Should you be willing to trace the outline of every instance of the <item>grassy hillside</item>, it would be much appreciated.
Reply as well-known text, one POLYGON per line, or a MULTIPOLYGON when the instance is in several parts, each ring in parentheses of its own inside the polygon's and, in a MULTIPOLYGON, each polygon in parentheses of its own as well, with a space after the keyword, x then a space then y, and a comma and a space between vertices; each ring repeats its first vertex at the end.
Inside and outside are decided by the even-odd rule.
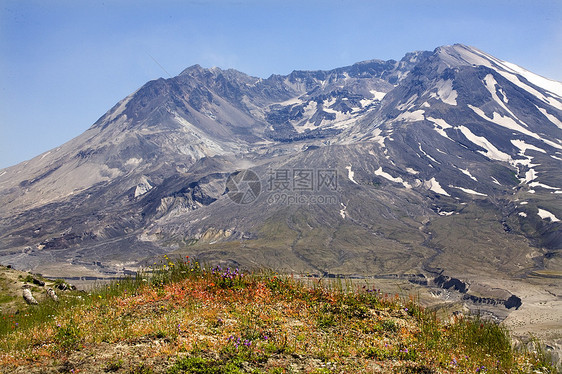
POLYGON ((15 314, 3 314, 0 326, 0 372, 7 373, 257 373, 456 373, 478 372, 499 373, 556 373, 540 352, 523 352, 512 348, 507 332, 498 325, 476 318, 457 318, 450 321, 439 321, 434 314, 421 308, 414 300, 402 300, 396 296, 383 294, 372 286, 355 286, 337 281, 329 283, 316 279, 301 281, 272 273, 246 274, 234 269, 204 268, 188 260, 173 262, 165 258, 165 263, 141 276, 112 283, 89 293, 65 292, 58 303, 45 300, 37 306, 31 306, 15 314))

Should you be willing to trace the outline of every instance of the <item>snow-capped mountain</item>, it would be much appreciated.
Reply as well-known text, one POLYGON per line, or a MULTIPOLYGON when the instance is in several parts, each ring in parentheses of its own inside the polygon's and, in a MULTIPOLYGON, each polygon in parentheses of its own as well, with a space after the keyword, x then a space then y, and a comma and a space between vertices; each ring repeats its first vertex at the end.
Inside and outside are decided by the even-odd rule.
POLYGON ((295 71, 288 75, 259 79, 234 70, 191 66, 174 78, 151 81, 117 104, 82 135, 31 160, 0 171, 0 262, 47 273, 108 274, 135 265, 145 258, 174 251, 195 255, 205 261, 224 261, 249 266, 259 265, 292 271, 353 275, 448 272, 468 276, 485 273, 518 278, 541 271, 562 272, 562 203, 562 85, 465 45, 452 45, 429 52, 412 52, 399 61, 367 61, 328 71, 295 71))

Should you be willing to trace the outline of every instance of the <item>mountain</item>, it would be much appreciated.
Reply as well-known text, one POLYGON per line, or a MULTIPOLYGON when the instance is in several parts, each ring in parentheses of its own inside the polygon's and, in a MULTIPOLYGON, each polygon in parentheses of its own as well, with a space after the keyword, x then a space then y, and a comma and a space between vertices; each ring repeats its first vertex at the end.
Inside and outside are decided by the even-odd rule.
POLYGON ((115 105, 82 135, 31 160, 0 171, 0 262, 22 269, 29 269, 53 276, 111 276, 135 268, 158 255, 174 252, 198 257, 201 261, 229 263, 240 266, 266 266, 281 270, 329 275, 364 276, 380 275, 433 277, 442 274, 463 279, 555 277, 562 275, 562 203, 562 83, 549 80, 471 47, 455 45, 408 54, 399 61, 372 60, 328 71, 300 71, 260 79, 232 69, 189 67, 176 77, 151 81, 115 105))

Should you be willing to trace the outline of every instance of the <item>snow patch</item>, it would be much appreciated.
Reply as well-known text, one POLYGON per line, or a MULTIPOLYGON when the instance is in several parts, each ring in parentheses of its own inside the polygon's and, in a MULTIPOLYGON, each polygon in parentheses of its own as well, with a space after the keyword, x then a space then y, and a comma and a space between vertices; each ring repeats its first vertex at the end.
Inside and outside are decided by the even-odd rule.
POLYGON ((561 188, 554 187, 540 183, 541 182, 533 182, 528 184, 530 185, 528 186, 533 187, 541 187, 547 189, 555 190, 559 190, 561 188))
POLYGON ((538 174, 535 170, 535 169, 532 168, 527 171, 526 171, 524 179, 521 181, 525 183, 529 183, 538 177, 537 173, 538 174))
POLYGON ((342 219, 345 219, 346 217, 346 206, 342 203, 340 203, 343 208, 341 209, 340 210, 340 217, 341 215, 342 219))
POLYGON ((425 111, 420 109, 413 112, 409 112, 409 111, 402 113, 397 117, 396 117, 395 121, 414 122, 418 121, 422 121, 425 119, 424 115, 425 111))
MULTIPOLYGON (((324 110, 327 110, 326 106, 327 107, 334 105, 336 101, 336 98, 332 98, 330 99, 324 100, 322 104, 324 108, 324 110)), ((335 112, 334 110, 333 112, 335 112)))
POLYGON ((517 118, 507 107, 503 101, 499 98, 497 94, 497 90, 496 86, 498 85, 496 81, 493 76, 494 75, 489 74, 484 78, 484 82, 486 87, 491 94, 493 99, 498 103, 500 107, 501 107, 507 112, 514 118, 517 118))
POLYGON ((143 160, 142 158, 129 158, 125 163, 125 165, 135 165, 135 166, 140 164, 143 160))
POLYGON ((534 138, 540 140, 549 145, 555 148, 562 149, 562 145, 556 143, 547 139, 542 138, 537 134, 526 129, 520 125, 516 123, 513 119, 509 117, 505 117, 495 111, 491 120, 480 108, 475 107, 471 105, 468 105, 475 113, 484 119, 495 123, 501 126, 524 134, 534 138))
POLYGON ((47 156, 52 152, 50 151, 47 152, 41 156, 40 160, 41 158, 41 160, 47 156))
POLYGON ((539 135, 528 130, 517 123, 511 118, 503 115, 493 111, 492 118, 488 117, 481 109, 473 106, 469 104, 468 106, 478 115, 482 118, 486 120, 511 130, 519 132, 534 138, 542 140, 539 135))
POLYGON ((499 150, 489 141, 485 137, 477 136, 470 131, 467 127, 463 126, 458 126, 464 136, 470 141, 475 144, 485 149, 485 151, 477 151, 480 153, 491 159, 495 160, 504 161, 510 161, 511 157, 507 154, 499 150))
POLYGON ((527 143, 522 140, 521 140, 515 139, 517 140, 511 140, 511 143, 515 146, 521 150, 521 154, 524 155, 525 151, 529 149, 544 153, 548 153, 546 151, 533 145, 527 143))
POLYGON ((358 184, 354 179, 354 171, 352 171, 352 165, 348 165, 350 166, 346 166, 346 168, 348 171, 348 179, 353 182, 353 183, 358 184))
POLYGON ((527 214, 524 212, 519 212, 518 215, 522 217, 527 217, 527 214))
POLYGON ((386 92, 382 92, 374 90, 370 90, 370 92, 374 97, 375 100, 381 100, 386 96, 386 92))
POLYGON ((554 97, 546 97, 545 95, 533 88, 521 81, 519 77, 515 74, 510 73, 506 71, 497 71, 512 83, 527 91, 535 96, 539 99, 547 104, 555 107, 560 110, 562 110, 562 103, 554 97))
POLYGON ((408 173, 416 175, 420 173, 420 172, 412 168, 408 167, 407 169, 406 167, 406 170, 408 173))
POLYGON ((498 91, 501 93, 503 102, 508 105, 509 101, 506 94, 502 88, 500 87, 499 86, 498 91))
POLYGON ((445 120, 431 117, 429 117, 426 119, 433 123, 434 129, 437 132, 442 136, 452 141, 453 141, 444 130, 449 128, 453 128, 453 126, 449 125, 445 120))
POLYGON ((470 178, 477 182, 478 182, 477 178, 476 178, 472 175, 468 169, 463 169, 456 167, 456 168, 464 174, 468 176, 470 178))
POLYGON ((450 196, 441 186, 437 180, 433 176, 432 178, 424 183, 427 188, 432 191, 446 196, 450 196))
MULTIPOLYGON (((365 108, 366 107, 370 105, 374 102, 374 100, 368 99, 361 99, 360 101, 361 107, 365 108)), ((361 108, 357 108, 358 111, 361 108)))
POLYGON ((419 147, 419 150, 428 158, 435 163, 439 164, 441 163, 437 161, 431 156, 424 151, 421 146, 421 143, 418 143, 419 147))
MULTIPOLYGON (((303 117, 306 118, 312 118, 312 117, 316 112, 318 108, 318 105, 316 101, 311 101, 303 108, 304 110, 303 117)), ((305 121, 302 125, 293 126, 298 133, 302 133, 306 131, 307 130, 312 130, 316 128, 314 122, 305 121)))
POLYGON ((551 222, 559 222, 560 220, 552 213, 546 210, 538 208, 538 215, 543 219, 550 219, 551 222))
POLYGON ((430 97, 439 99, 443 102, 449 105, 456 106, 457 104, 456 97, 457 99, 458 94, 453 88, 453 84, 452 80, 441 80, 436 84, 437 92, 435 93, 431 93, 430 97))
POLYGON ((551 114, 546 111, 548 110, 538 107, 537 105, 537 109, 551 122, 561 129, 562 129, 562 120, 561 122, 558 118, 551 114))
POLYGON ((385 143, 384 142, 386 138, 386 137, 381 136, 382 130, 378 128, 373 131, 373 137, 372 139, 376 142, 383 148, 385 147, 385 143))
POLYGON ((426 119, 432 122, 433 122, 441 128, 444 129, 453 128, 453 126, 449 125, 445 120, 437 118, 429 117, 426 119))
POLYGON ((440 210, 439 215, 445 216, 449 216, 455 213, 454 211, 446 212, 448 211, 441 211, 440 210))
POLYGON ((501 186, 501 184, 497 179, 492 176, 491 178, 494 183, 501 186))
POLYGON ((510 163, 515 166, 520 165, 518 164, 524 165, 530 168, 541 165, 539 164, 533 164, 532 161, 533 158, 530 156, 526 156, 527 158, 523 160, 514 160, 510 163))
POLYGON ((509 62, 503 61, 503 65, 510 69, 516 73, 522 76, 526 79, 533 84, 549 91, 555 94, 560 97, 562 97, 562 83, 560 82, 554 81, 535 74, 527 70, 522 68, 515 64, 509 62))
POLYGON ((470 189, 456 186, 452 185, 449 185, 449 187, 458 189, 466 193, 479 196, 488 196, 487 194, 481 193, 478 192, 470 189))
POLYGON ((412 188, 412 186, 401 178, 402 177, 394 177, 388 173, 383 171, 382 166, 374 172, 375 174, 393 182, 402 184, 404 187, 408 188, 412 188))
POLYGON ((302 104, 302 100, 298 97, 295 97, 282 102, 276 103, 279 105, 286 106, 298 104, 302 104))

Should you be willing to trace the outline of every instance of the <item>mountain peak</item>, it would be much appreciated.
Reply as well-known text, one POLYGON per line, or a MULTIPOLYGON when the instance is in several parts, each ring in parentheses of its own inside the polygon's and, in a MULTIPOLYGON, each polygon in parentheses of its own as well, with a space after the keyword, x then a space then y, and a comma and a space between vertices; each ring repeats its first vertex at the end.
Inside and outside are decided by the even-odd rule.
POLYGON ((451 68, 463 66, 483 65, 490 66, 490 61, 489 56, 483 52, 473 47, 462 44, 456 44, 452 45, 447 45, 439 47, 434 50, 434 56, 436 57, 447 67, 451 68))
POLYGON ((186 75, 190 75, 192 76, 196 74, 201 74, 208 70, 209 69, 204 68, 200 65, 199 64, 195 64, 195 65, 190 66, 183 70, 179 75, 180 76, 186 75))
MULTIPOLYGON (((514 82, 515 76, 518 75, 522 77, 528 82, 536 86, 546 90, 556 95, 558 99, 562 98, 562 82, 560 82, 543 77, 529 71, 515 64, 502 60, 484 52, 474 47, 461 44, 455 44, 453 45, 442 46, 435 49, 434 53, 443 65, 439 68, 447 67, 452 68, 463 66, 484 66, 495 70, 508 79, 514 82)), ((517 79, 516 85, 527 84, 517 79)), ((562 108, 558 104, 554 104, 558 109, 562 108)))

